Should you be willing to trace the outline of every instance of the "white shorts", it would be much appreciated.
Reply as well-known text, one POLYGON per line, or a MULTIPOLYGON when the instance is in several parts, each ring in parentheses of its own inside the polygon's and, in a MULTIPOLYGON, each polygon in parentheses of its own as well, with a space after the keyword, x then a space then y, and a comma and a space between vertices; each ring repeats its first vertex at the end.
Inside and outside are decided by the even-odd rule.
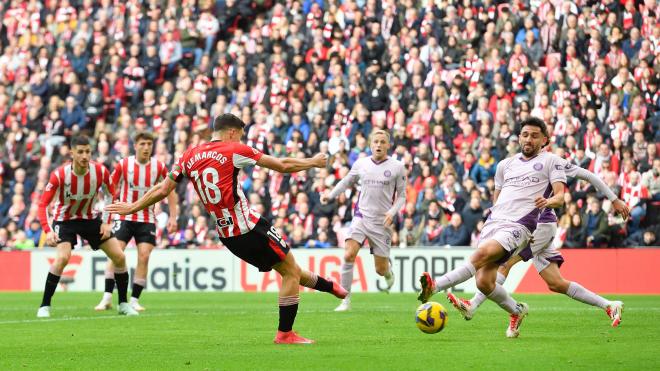
POLYGON ((531 257, 537 271, 540 272, 547 268, 552 262, 556 262, 560 267, 564 260, 559 250, 554 247, 553 241, 557 231, 557 223, 539 223, 533 234, 533 241, 528 248, 523 249, 519 254, 524 261, 528 261, 531 257))
POLYGON ((528 245, 528 243, 532 235, 528 229, 521 224, 515 222, 489 219, 484 225, 479 241, 479 246, 482 241, 491 240, 491 239, 497 241, 507 252, 503 258, 498 261, 498 263, 504 263, 513 255, 519 252, 528 245))
POLYGON ((360 217, 354 217, 351 223, 348 234, 347 239, 352 239, 356 241, 361 245, 364 245, 365 240, 367 240, 372 254, 378 256, 389 258, 390 252, 392 233, 391 229, 386 227, 382 223, 376 223, 368 221, 360 217))

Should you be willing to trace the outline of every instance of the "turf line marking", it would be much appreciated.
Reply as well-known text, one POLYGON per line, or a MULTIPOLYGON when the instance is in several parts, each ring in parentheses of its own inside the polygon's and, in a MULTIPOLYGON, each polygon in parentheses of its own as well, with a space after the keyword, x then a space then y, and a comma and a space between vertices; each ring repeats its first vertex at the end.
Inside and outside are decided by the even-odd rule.
MULTIPOLYGON (((90 317, 68 317, 58 318, 38 319, 20 320, 0 321, 0 325, 7 324, 36 323, 58 322, 65 321, 79 321, 94 320, 117 319, 122 319, 127 317, 116 314, 114 315, 106 315, 90 317)), ((174 316, 178 313, 155 313, 157 314, 145 315, 142 317, 144 318, 174 316)))

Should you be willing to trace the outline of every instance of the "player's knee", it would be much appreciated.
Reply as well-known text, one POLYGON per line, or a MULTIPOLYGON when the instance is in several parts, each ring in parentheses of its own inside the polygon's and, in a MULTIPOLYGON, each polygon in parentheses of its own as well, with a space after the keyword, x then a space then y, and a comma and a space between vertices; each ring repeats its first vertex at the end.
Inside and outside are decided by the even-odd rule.
POLYGON ((348 249, 345 253, 344 257, 344 261, 347 263, 354 263, 356 258, 356 254, 354 254, 350 251, 348 249))
POLYGON ((377 274, 381 276, 385 276, 385 273, 386 275, 388 271, 387 266, 382 266, 378 265, 380 266, 376 266, 376 270, 377 274))
POLYGON ((470 260, 472 264, 477 270, 484 266, 485 266, 488 261, 488 255, 487 255, 485 250, 483 249, 477 249, 472 255, 470 260))
POLYGON ((68 255, 66 256, 60 256, 56 259, 54 264, 56 269, 59 271, 63 271, 63 270, 66 266, 68 264, 69 258, 71 256, 68 255))
POLYGON ((490 294, 495 288, 495 283, 488 280, 483 277, 478 277, 476 280, 477 289, 486 295, 490 294))
POLYGON ((568 282, 563 281, 559 280, 555 280, 557 281, 553 281, 547 282, 547 285, 548 289, 554 292, 559 293, 566 293, 568 288, 568 282))
POLYGON ((138 264, 146 266, 148 265, 149 257, 150 257, 150 253, 146 251, 140 251, 138 254, 138 264))
POLYGON ((293 278, 299 280, 302 274, 302 270, 297 264, 289 270, 289 275, 293 278))
POLYGON ((116 268, 121 268, 125 267, 126 259, 125 260, 125 255, 122 251, 121 253, 115 255, 114 258, 111 259, 113 263, 116 268))

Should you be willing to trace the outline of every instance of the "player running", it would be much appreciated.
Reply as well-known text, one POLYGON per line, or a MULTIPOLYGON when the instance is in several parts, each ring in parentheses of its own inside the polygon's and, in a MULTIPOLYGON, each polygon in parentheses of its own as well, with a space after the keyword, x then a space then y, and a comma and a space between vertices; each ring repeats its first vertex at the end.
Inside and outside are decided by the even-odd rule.
POLYGON ((223 114, 215 119, 212 141, 189 149, 181 156, 164 181, 152 188, 137 201, 130 203, 119 202, 105 207, 108 212, 124 215, 133 214, 150 206, 166 197, 184 177, 190 178, 198 195, 209 214, 213 216, 220 239, 233 254, 264 272, 274 269, 282 276, 282 284, 279 295, 279 326, 274 342, 280 344, 308 344, 314 341, 297 335, 292 329, 298 309, 300 285, 333 294, 342 300, 348 292, 337 284, 308 271, 303 271, 297 264, 287 244, 271 224, 250 208, 237 178, 241 168, 256 165, 284 173, 291 173, 326 166, 327 156, 319 153, 312 158, 299 159, 293 158, 278 159, 264 154, 257 150, 241 143, 245 125, 239 118, 231 114, 223 114))
MULTIPOLYGON (((557 217, 552 209, 545 209, 539 216, 537 228, 533 234, 533 240, 530 245, 512 257, 500 267, 497 276, 497 283, 503 285, 510 270, 516 263, 533 258, 533 263, 537 271, 546 283, 551 291, 564 294, 575 300, 604 309, 612 321, 612 326, 617 327, 621 321, 623 306, 622 301, 610 301, 588 290, 576 282, 568 281, 562 277, 559 269, 564 261, 562 254, 553 246, 553 240, 557 230, 557 217)), ((573 177, 586 180, 611 201, 615 211, 627 219, 630 213, 629 209, 623 201, 619 199, 599 177, 587 170, 574 165, 567 161, 562 159, 559 165, 563 167, 567 177, 573 177)), ((463 316, 467 320, 471 319, 480 305, 487 299, 482 293, 478 291, 471 300, 458 298, 450 292, 446 295, 452 304, 463 316)))
POLYGON ((139 315, 127 302, 128 274, 125 261, 125 255, 111 231, 110 219, 104 215, 102 222, 94 208, 97 193, 102 186, 110 197, 113 193, 109 170, 101 164, 90 161, 91 149, 87 136, 80 135, 73 137, 71 144, 72 162, 62 165, 52 173, 40 200, 38 216, 43 230, 46 235, 46 244, 57 248, 56 257, 47 276, 42 302, 37 314, 39 318, 50 317, 51 299, 59 282, 61 275, 71 256, 71 252, 77 242, 77 236, 87 240, 93 250, 101 249, 114 264, 114 278, 117 283, 119 301, 118 312, 123 315, 139 315), (53 229, 49 224, 47 210, 53 198, 55 200, 53 211, 53 229))
POLYGON ((539 214, 545 208, 557 208, 563 204, 566 176, 560 158, 547 152, 541 152, 541 148, 547 144, 549 137, 545 123, 537 118, 528 118, 521 123, 520 143, 522 147, 522 152, 500 162, 497 167, 495 179, 494 205, 487 221, 483 228, 477 250, 472 254, 468 263, 443 275, 434 281, 428 272, 424 272, 420 278, 421 290, 418 299, 424 303, 436 293, 461 283, 476 275, 477 288, 510 314, 510 322, 506 332, 508 338, 518 337, 520 325, 528 312, 528 304, 516 302, 501 285, 496 282, 496 276, 499 265, 507 260, 511 255, 527 246, 532 234, 536 228, 539 214))
MULTIPOLYGON (((135 201, 145 194, 148 190, 167 176, 167 170, 165 164, 151 157, 153 148, 154 138, 152 134, 147 132, 139 132, 135 135, 134 142, 135 155, 117 162, 111 176, 111 180, 116 193, 115 198, 127 203, 135 201)), ((113 233, 119 241, 121 249, 125 249, 130 240, 134 238, 137 245, 138 255, 137 266, 134 274, 130 305, 137 311, 144 311, 144 307, 139 304, 139 298, 146 285, 149 257, 156 244, 156 221, 153 206, 134 214, 114 217, 113 233)), ((105 288, 102 300, 94 309, 98 311, 110 309, 112 305, 112 294, 115 284, 112 261, 108 260, 105 275, 105 288)), ((168 226, 168 232, 173 232, 177 229, 178 199, 176 192, 171 192, 168 196, 169 215, 168 226)))
POLYGON ((389 132, 383 130, 374 130, 370 136, 370 148, 373 156, 358 159, 353 165, 348 175, 344 178, 329 192, 325 192, 321 199, 324 204, 338 196, 359 179, 361 187, 354 209, 354 217, 351 223, 349 235, 345 242, 345 254, 341 272, 341 285, 349 291, 349 294, 334 311, 347 311, 351 308, 350 291, 353 280, 354 262, 361 247, 367 240, 374 258, 376 272, 385 278, 388 292, 394 284, 394 276, 389 259, 392 233, 391 229, 394 218, 405 204, 406 174, 404 164, 388 156, 388 151, 391 145, 389 132))

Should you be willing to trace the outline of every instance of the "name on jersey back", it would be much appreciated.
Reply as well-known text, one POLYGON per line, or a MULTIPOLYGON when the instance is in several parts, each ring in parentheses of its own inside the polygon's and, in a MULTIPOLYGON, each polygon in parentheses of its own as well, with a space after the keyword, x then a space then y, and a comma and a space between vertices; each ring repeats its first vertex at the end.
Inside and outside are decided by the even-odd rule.
POLYGON ((190 168, 198 161, 206 159, 212 159, 217 161, 221 164, 225 164, 227 162, 227 158, 222 154, 216 151, 207 151, 205 152, 197 153, 194 157, 190 158, 186 163, 186 168, 190 168))

